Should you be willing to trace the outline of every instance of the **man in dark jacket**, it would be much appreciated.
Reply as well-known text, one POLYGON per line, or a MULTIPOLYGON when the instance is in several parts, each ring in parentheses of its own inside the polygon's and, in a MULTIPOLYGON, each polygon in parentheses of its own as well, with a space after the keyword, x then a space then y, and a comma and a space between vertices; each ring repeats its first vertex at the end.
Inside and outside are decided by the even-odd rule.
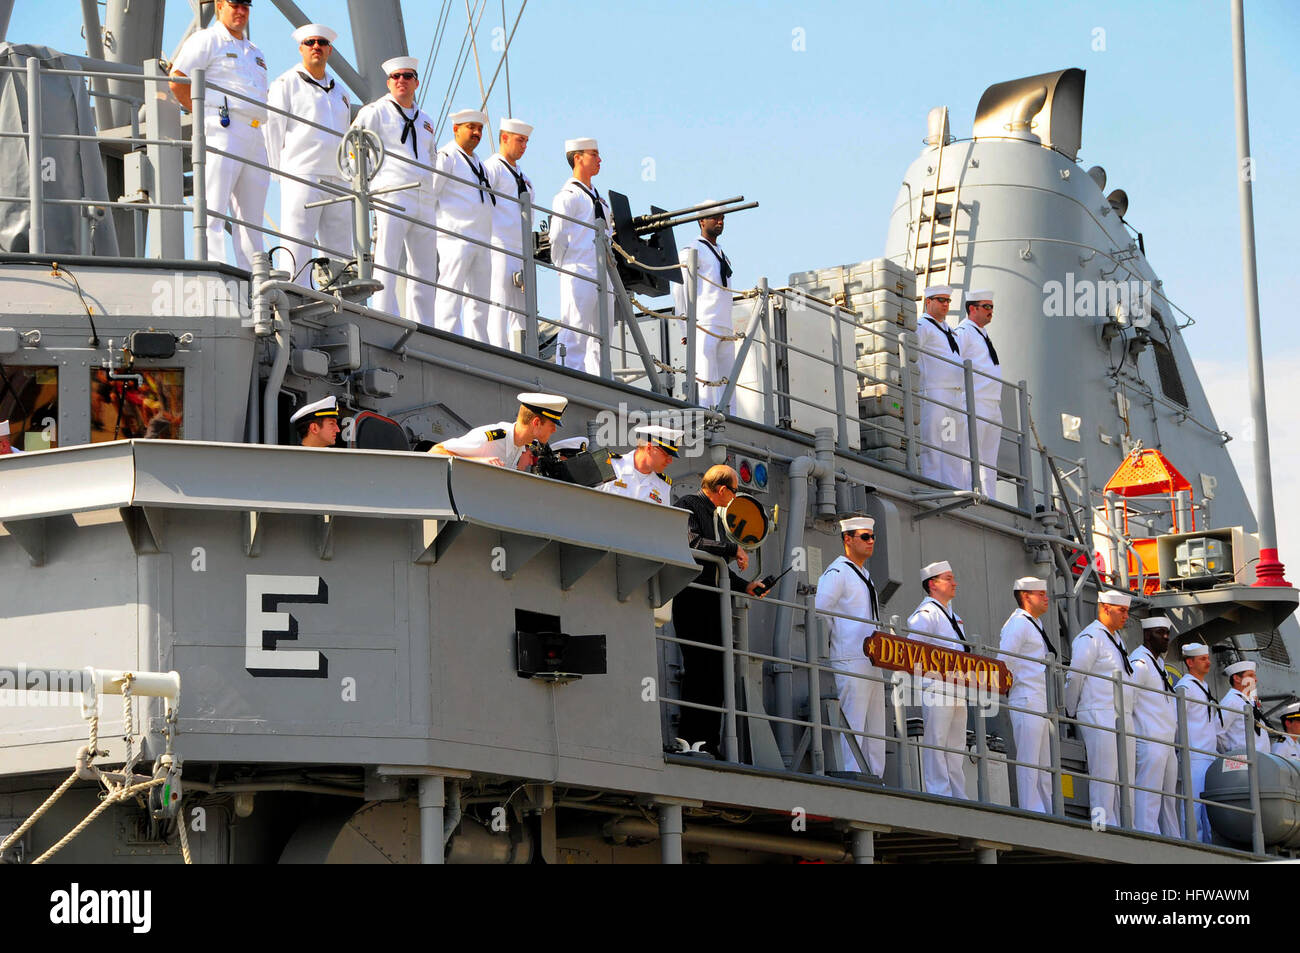
MULTIPOLYGON (((724 706, 724 659, 720 594, 688 586, 673 599, 673 625, 677 638, 719 647, 719 649, 680 645, 685 672, 680 683, 682 701, 718 707, 724 706)), ((725 465, 716 465, 707 470, 701 481, 701 492, 683 497, 675 505, 689 510, 688 540, 691 547, 735 562, 740 572, 748 569, 749 553, 727 539, 720 511, 736 497, 738 478, 735 470, 725 465)), ((677 734, 689 743, 704 742, 703 750, 720 757, 721 718, 720 713, 682 706, 677 734)), ((700 585, 719 587, 719 566, 707 561, 693 582, 700 585)), ((760 585, 759 581, 750 582, 728 569, 732 591, 753 594, 760 585)))

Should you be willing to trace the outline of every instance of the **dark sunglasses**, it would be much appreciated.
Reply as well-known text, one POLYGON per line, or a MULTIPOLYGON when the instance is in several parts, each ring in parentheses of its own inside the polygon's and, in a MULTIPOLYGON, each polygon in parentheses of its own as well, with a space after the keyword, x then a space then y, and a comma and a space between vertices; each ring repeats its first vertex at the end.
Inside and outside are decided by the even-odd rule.
POLYGON ((874 532, 863 531, 856 534, 854 534, 858 539, 866 541, 873 540, 875 536, 874 532))
POLYGON ((329 48, 332 44, 329 40, 322 38, 309 38, 303 41, 303 45, 313 47, 329 48))
POLYGON ((414 71, 404 71, 402 72, 397 72, 389 75, 389 79, 394 80, 415 80, 417 75, 414 71))

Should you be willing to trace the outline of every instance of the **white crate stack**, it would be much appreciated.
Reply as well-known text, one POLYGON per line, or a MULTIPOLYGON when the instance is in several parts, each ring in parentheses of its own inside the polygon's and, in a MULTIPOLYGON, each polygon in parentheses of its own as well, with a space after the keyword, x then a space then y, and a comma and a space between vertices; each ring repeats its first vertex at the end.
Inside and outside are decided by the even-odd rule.
POLYGON ((898 467, 906 467, 905 439, 903 432, 903 393, 899 352, 899 334, 911 331, 908 368, 913 396, 913 419, 919 421, 919 367, 914 344, 918 313, 916 301, 916 272, 883 258, 859 263, 792 274, 789 285, 854 312, 857 325, 855 346, 857 370, 870 379, 859 379, 858 398, 862 448, 867 456, 898 467))

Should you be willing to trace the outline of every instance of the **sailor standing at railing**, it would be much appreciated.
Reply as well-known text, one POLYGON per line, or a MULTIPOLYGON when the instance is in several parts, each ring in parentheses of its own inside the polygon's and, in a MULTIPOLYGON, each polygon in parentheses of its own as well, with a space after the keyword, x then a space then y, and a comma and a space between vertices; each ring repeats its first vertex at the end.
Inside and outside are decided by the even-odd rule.
POLYGON ((1273 739, 1271 746, 1271 753, 1295 760, 1300 761, 1300 701, 1284 707, 1279 713, 1285 733, 1284 737, 1273 739))
POLYGON ((344 89, 325 69, 338 33, 323 24, 308 24, 292 32, 303 61, 272 81, 268 96, 269 111, 266 126, 266 144, 270 167, 280 170, 281 230, 287 237, 282 241, 292 263, 294 281, 310 287, 310 258, 325 255, 320 245, 313 245, 317 237, 331 248, 351 256, 353 218, 351 202, 343 201, 308 209, 307 204, 338 195, 292 178, 329 183, 346 190, 350 184, 340 176, 337 158, 339 143, 351 120, 349 100, 344 89), (295 117, 323 126, 330 132, 296 121, 295 117))
POLYGON ((975 290, 967 293, 964 300, 966 315, 954 331, 961 359, 972 361, 978 454, 981 466, 980 479, 982 490, 991 499, 996 499, 997 461, 1002 435, 1001 422, 1002 398, 1001 368, 998 353, 986 330, 994 316, 993 290, 975 290))
MULTIPOLYGON (((1120 824, 1119 791, 1114 782, 1118 777, 1117 712, 1113 678, 1117 673, 1126 681, 1122 693, 1126 731, 1127 777, 1131 783, 1135 775, 1136 741, 1132 734, 1134 690, 1130 685, 1134 670, 1124 647, 1123 630, 1128 618, 1131 600, 1128 593, 1106 590, 1098 596, 1098 619, 1086 627, 1073 641, 1066 685, 1066 710, 1082 723, 1078 726, 1086 748, 1089 777, 1089 803, 1096 822, 1098 809, 1103 810, 1106 826, 1116 827, 1120 824)), ((1132 805, 1132 789, 1128 793, 1128 803, 1132 805)))
MULTIPOLYGON (((487 323, 488 343, 500 348, 514 348, 518 332, 525 329, 525 299, 523 287, 514 277, 520 272, 520 281, 529 279, 522 274, 523 229, 520 202, 499 197, 492 216, 492 238, 490 296, 493 303, 489 308, 487 323)), ((530 203, 535 203, 535 193, 532 182, 518 165, 525 152, 534 127, 518 119, 506 118, 499 122, 499 150, 484 163, 487 177, 492 188, 509 196, 528 196, 530 203)))
MULTIPOLYGON (((598 255, 606 255, 612 228, 611 208, 592 184, 592 178, 600 172, 601 162, 597 141, 591 137, 566 140, 566 157, 573 174, 552 201, 553 210, 578 221, 570 221, 557 215, 550 218, 549 235, 552 265, 583 277, 562 273, 560 279, 560 319, 568 326, 560 329, 557 343, 565 349, 564 366, 595 375, 600 374, 601 350, 599 319, 598 291, 595 281, 598 255)), ((607 276, 606 302, 612 325, 614 302, 607 276)))
MULTIPOLYGON (((1181 650, 1188 672, 1175 684, 1175 690, 1184 689, 1187 699, 1187 728, 1192 786, 1191 796, 1200 797, 1203 790, 1206 772, 1216 757, 1218 732, 1223 723, 1223 715, 1215 703, 1205 680, 1211 666, 1209 647, 1202 643, 1193 642, 1182 645, 1181 650)), ((1195 809, 1200 842, 1211 843, 1211 835, 1207 812, 1204 804, 1197 803, 1195 809)), ((1190 836, 1190 832, 1184 832, 1184 836, 1190 836)))
POLYGON ((880 672, 866 656, 863 644, 876 632, 875 622, 880 618, 878 595, 866 564, 874 552, 875 542, 874 520, 869 517, 852 517, 839 522, 844 552, 827 567, 817 583, 816 606, 820 612, 833 612, 850 618, 824 616, 829 632, 829 663, 836 670, 835 681, 841 711, 850 729, 865 732, 873 737, 856 739, 868 764, 862 765, 854 755, 849 735, 840 735, 840 762, 844 771, 857 771, 883 777, 885 768, 885 685, 880 672))
MULTIPOLYGON (((262 126, 266 119, 268 76, 263 52, 247 38, 250 3, 215 0, 215 23, 189 36, 172 65, 172 76, 189 77, 198 69, 206 70, 204 133, 207 142, 205 196, 209 217, 207 231, 208 259, 225 262, 225 220, 218 215, 229 215, 250 224, 231 223, 235 266, 249 270, 253 254, 262 250, 261 226, 270 173, 247 162, 268 165, 262 126), (215 86, 239 94, 248 100, 211 88, 215 86)), ((170 83, 170 90, 186 111, 192 108, 190 84, 170 83)))
POLYGON ((924 313, 918 322, 921 423, 919 463, 922 476, 963 489, 970 488, 964 376, 958 342, 946 319, 952 296, 950 286, 931 286, 924 289, 924 313))
POLYGON ((1055 658, 1058 654, 1047 637, 1041 621, 1050 606, 1046 580, 1035 577, 1022 577, 1013 583, 1013 594, 1018 606, 1005 623, 1000 634, 999 649, 1012 677, 1012 686, 1006 698, 1010 704, 1027 711, 1009 711, 1015 745, 1017 791, 1017 805, 1023 809, 1044 813, 1052 813, 1052 775, 1047 769, 1050 765, 1050 733, 1053 724, 1044 715, 1047 711, 1046 680, 1048 676, 1046 661, 1049 655, 1055 658))
POLYGON ((1258 700, 1257 687, 1256 662, 1249 660, 1242 660, 1228 666, 1223 672, 1229 677, 1231 687, 1219 703, 1223 713, 1223 723, 1218 736, 1219 750, 1224 752, 1245 751, 1248 726, 1253 732, 1256 753, 1269 753, 1270 745, 1263 712, 1258 700))
MULTIPOLYGON (((966 702, 966 686, 947 683, 940 678, 923 678, 923 731, 922 772, 925 792, 959 798, 966 798, 965 780, 967 707, 966 702)), ((951 652, 970 652, 970 647, 963 622, 951 605, 957 588, 954 574, 948 561, 938 561, 921 568, 921 578, 926 597, 908 619, 909 638, 934 645, 951 652)))
POLYGON ((430 173, 411 163, 432 164, 436 150, 435 131, 431 118, 414 104, 419 83, 416 57, 394 57, 381 64, 387 78, 388 95, 361 107, 352 125, 375 132, 383 143, 386 160, 369 185, 374 191, 413 183, 415 187, 377 196, 375 201, 393 205, 407 219, 376 209, 375 275, 384 285, 371 302, 371 307, 394 314, 398 314, 397 272, 405 260, 406 272, 413 277, 407 280, 404 317, 431 325, 435 311, 435 281, 438 269, 436 233, 430 225, 436 219, 436 203, 430 173))
POLYGON ((435 309, 435 328, 481 342, 488 342, 487 322, 491 272, 490 253, 486 244, 491 240, 494 209, 500 200, 492 192, 483 163, 474 153, 487 122, 486 114, 477 110, 463 110, 449 115, 454 139, 437 152, 433 187, 437 202, 439 280, 440 286, 435 309), (486 300, 463 296, 462 291, 486 300))
POLYGON ((1157 740, 1137 739, 1135 783, 1140 787, 1155 789, 1154 793, 1140 790, 1135 792, 1134 826, 1139 830, 1171 837, 1181 837, 1177 798, 1178 764, 1174 743, 1177 731, 1177 703, 1173 684, 1164 665, 1164 657, 1169 645, 1172 628, 1170 620, 1162 615, 1142 619, 1143 643, 1129 655, 1134 671, 1132 681, 1138 687, 1134 704, 1134 729, 1137 734, 1157 740))
POLYGON ((616 478, 603 484, 598 488, 604 492, 666 505, 670 505, 671 481, 663 472, 679 455, 683 431, 655 425, 645 425, 636 428, 637 446, 631 454, 612 457, 611 462, 616 478))
MULTIPOLYGON (((731 287, 732 265, 726 253, 718 247, 717 241, 724 229, 724 215, 717 215, 701 219, 699 236, 682 249, 679 257, 683 267, 683 282, 673 284, 676 314, 686 315, 686 283, 689 279, 685 270, 688 249, 695 249, 698 271, 696 282, 696 376, 701 382, 698 391, 700 405, 715 408, 725 389, 724 376, 730 373, 734 362, 735 350, 731 287)), ((724 409, 727 413, 735 414, 735 394, 734 389, 729 407, 724 409)))

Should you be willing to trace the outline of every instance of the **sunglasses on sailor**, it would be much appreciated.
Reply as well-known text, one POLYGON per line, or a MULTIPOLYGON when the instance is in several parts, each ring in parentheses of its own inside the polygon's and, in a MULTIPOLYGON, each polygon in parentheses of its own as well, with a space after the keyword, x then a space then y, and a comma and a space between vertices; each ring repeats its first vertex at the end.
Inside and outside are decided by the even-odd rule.
POLYGON ((989 311, 994 311, 994 305, 990 303, 977 303, 973 305, 974 307, 989 311))
POLYGON ((303 41, 302 45, 310 47, 330 48, 331 44, 329 40, 322 38, 309 38, 303 41))
POLYGON ((402 81, 400 80, 410 81, 417 78, 417 74, 412 71, 403 71, 390 74, 388 78, 395 81, 402 81))
POLYGON ((866 541, 874 540, 875 536, 874 532, 864 531, 854 534, 849 534, 851 537, 866 541))

